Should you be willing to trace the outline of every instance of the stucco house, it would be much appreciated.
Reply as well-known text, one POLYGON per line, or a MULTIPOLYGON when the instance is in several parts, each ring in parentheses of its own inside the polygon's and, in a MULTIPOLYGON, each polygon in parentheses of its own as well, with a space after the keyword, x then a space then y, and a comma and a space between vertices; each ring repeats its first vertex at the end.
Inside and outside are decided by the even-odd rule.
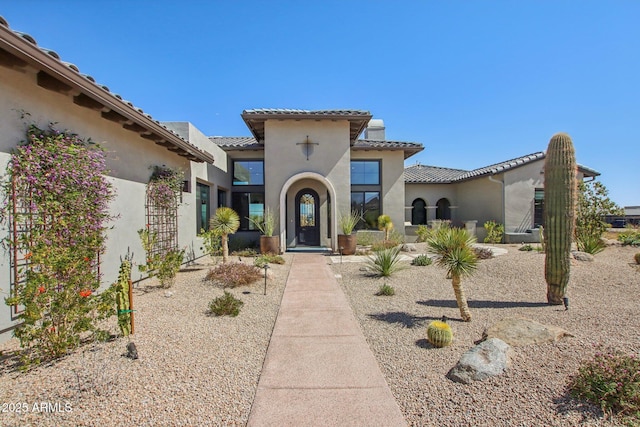
MULTIPOLYGON (((407 236, 414 236, 416 228, 433 220, 449 220, 460 226, 464 225, 481 240, 487 235, 482 225, 487 221, 493 220, 505 225, 505 242, 539 242, 539 228, 543 223, 544 195, 544 151, 531 154, 472 170, 463 170, 416 164, 405 169, 405 193, 407 236)), ((593 179, 601 174, 585 166, 578 165, 578 180, 593 179)))
MULTIPOLYGON (((482 239, 481 223, 490 219, 505 223, 509 233, 523 233, 537 225, 543 198, 543 152, 471 171, 416 165, 404 168, 405 160, 424 149, 421 143, 386 140, 384 121, 372 118, 370 111, 351 110, 247 109, 241 115, 251 136, 206 136, 189 122, 160 122, 71 64, 63 61, 55 51, 40 47, 30 35, 14 31, 0 16, 0 179, 4 173, 13 149, 25 139, 26 120, 43 128, 53 122, 59 130, 69 130, 100 143, 107 151, 108 178, 117 194, 109 207, 117 217, 108 231, 106 252, 100 257, 100 272, 104 287, 116 280, 121 256, 131 250, 134 263, 144 264, 145 256, 137 231, 152 223, 153 212, 146 200, 146 187, 154 166, 181 169, 185 177, 171 245, 186 248, 189 260, 203 255, 200 231, 208 228, 209 219, 219 206, 230 206, 240 214, 241 226, 235 238, 249 242, 257 240, 258 234, 248 217, 260 218, 268 206, 276 215, 275 233, 279 236, 281 251, 312 247, 337 251, 338 218, 355 209, 363 218, 358 228, 375 228, 378 215, 388 214, 400 233, 406 230, 409 239, 417 226, 435 219, 447 219, 470 227, 477 222, 479 235, 482 239)), ((20 267, 25 265, 25 254, 10 247, 0 253, 0 297, 10 295, 20 267)), ((16 324, 17 308, 0 304, 0 341, 7 340, 16 324)), ((11 214, 0 219, 0 239, 4 239, 17 230, 11 214)), ((581 166, 580 177, 595 177, 599 173, 581 166)), ((134 268, 133 280, 145 277, 134 268)))

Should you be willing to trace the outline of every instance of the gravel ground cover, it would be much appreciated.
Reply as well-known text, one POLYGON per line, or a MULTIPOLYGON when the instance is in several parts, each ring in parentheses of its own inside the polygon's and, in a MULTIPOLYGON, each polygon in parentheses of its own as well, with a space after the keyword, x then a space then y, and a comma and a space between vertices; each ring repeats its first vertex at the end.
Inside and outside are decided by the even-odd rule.
MULTIPOLYGON (((0 346, 0 404, 7 407, 0 414, 0 426, 166 426, 245 425, 248 417, 291 263, 291 255, 285 255, 286 265, 271 265, 267 293, 263 295, 264 281, 229 290, 245 303, 238 317, 213 317, 206 314, 209 302, 224 292, 220 288, 203 280, 209 268, 179 273, 175 285, 169 289, 161 289, 154 278, 137 284, 134 292, 135 334, 132 338, 139 352, 139 360, 133 360, 123 357, 129 339, 118 338, 111 342, 86 345, 73 354, 52 364, 44 365, 26 373, 16 372, 14 351, 19 347, 14 339, 0 346)), ((244 262, 252 263, 253 258, 243 258, 244 262)), ((201 264, 211 260, 204 258, 197 262, 201 264)))
MULTIPOLYGON (((419 426, 579 426, 619 425, 621 421, 605 417, 597 407, 581 403, 569 397, 566 387, 569 377, 577 371, 580 361, 593 355, 600 344, 636 354, 640 353, 640 269, 632 264, 637 248, 609 247, 592 262, 572 262, 571 281, 569 285, 570 308, 547 305, 544 275, 544 254, 518 251, 519 245, 497 245, 508 250, 507 254, 480 262, 477 274, 463 280, 473 318, 471 323, 461 322, 450 280, 445 279, 445 270, 435 265, 420 267, 412 266, 385 279, 368 277, 361 270, 362 264, 336 263, 332 267, 349 299, 367 340, 409 424, 419 426), (469 385, 455 383, 444 377, 464 353, 480 339, 485 328, 504 318, 514 316, 527 318, 546 324, 562 327, 574 335, 552 344, 514 348, 511 370, 502 376, 469 385), (455 333, 453 346, 441 349, 434 348, 426 341, 426 324, 445 315, 455 333), (384 281, 395 288, 396 296, 374 296, 384 281)), ((419 251, 425 251, 425 244, 418 244, 419 251)))

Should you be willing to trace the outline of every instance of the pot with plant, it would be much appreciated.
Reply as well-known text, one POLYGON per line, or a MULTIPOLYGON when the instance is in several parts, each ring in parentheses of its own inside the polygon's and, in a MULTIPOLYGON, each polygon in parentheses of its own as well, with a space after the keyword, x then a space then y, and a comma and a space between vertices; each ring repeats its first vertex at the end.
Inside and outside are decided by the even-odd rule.
POLYGON ((262 218, 248 218, 249 220, 261 234, 260 239, 260 250, 261 254, 266 254, 270 253, 275 254, 280 254, 279 236, 275 236, 273 235, 275 227, 275 216, 272 210, 268 207, 266 207, 262 218))
POLYGON ((354 230, 361 217, 357 211, 353 210, 348 214, 341 214, 339 218, 339 226, 343 234, 338 234, 338 248, 342 255, 351 255, 355 254, 357 245, 357 236, 354 230))

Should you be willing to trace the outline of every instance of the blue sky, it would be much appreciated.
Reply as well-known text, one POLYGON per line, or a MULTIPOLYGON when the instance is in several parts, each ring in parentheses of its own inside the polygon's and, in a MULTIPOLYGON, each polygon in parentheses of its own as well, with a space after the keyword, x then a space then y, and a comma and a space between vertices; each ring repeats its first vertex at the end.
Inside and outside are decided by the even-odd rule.
POLYGON ((602 172, 600 179, 620 206, 640 204, 640 1, 353 1, 142 1, 0 0, 0 13, 13 29, 31 34, 41 46, 49 48, 160 121, 190 121, 207 135, 241 136, 250 134, 239 114, 246 108, 362 109, 385 121, 388 139, 423 143, 426 150, 406 161, 469 170, 545 149, 551 136, 562 130, 573 137, 578 162, 602 172))

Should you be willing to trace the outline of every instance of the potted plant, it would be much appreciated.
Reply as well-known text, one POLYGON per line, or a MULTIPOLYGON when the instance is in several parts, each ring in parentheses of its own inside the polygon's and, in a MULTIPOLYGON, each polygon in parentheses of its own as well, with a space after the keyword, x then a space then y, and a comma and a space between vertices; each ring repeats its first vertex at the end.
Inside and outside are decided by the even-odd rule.
POLYGON ((275 215, 269 207, 265 208, 263 219, 259 220, 255 218, 248 218, 251 223, 254 224, 261 234, 260 239, 260 252, 263 254, 273 253, 271 254, 280 254, 279 241, 279 236, 273 236, 275 225, 275 215))
POLYGON ((348 214, 341 214, 339 220, 339 225, 343 234, 338 234, 338 248, 342 255, 352 255, 356 253, 357 239, 356 234, 353 233, 354 229, 361 217, 358 211, 353 210, 348 214))

